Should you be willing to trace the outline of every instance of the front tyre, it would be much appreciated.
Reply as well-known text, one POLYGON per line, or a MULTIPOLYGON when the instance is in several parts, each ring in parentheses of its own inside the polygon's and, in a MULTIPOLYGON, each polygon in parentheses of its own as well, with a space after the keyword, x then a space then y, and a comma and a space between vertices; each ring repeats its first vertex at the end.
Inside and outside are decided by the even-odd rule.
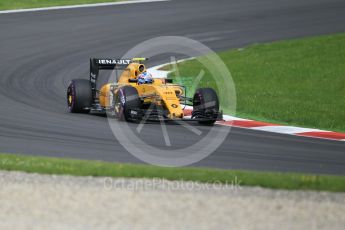
POLYGON ((89 81, 84 79, 74 79, 76 80, 72 80, 67 90, 67 103, 69 112, 74 113, 88 113, 92 104, 92 94, 91 85, 89 81))
POLYGON ((212 88, 199 88, 195 93, 193 99, 193 110, 192 117, 194 118, 203 119, 198 123, 201 124, 208 125, 212 125, 216 122, 219 112, 219 102, 217 94, 212 88))
POLYGON ((115 94, 114 103, 115 116, 120 120, 132 121, 133 119, 133 115, 131 114, 132 110, 138 110, 140 107, 141 102, 137 91, 134 87, 130 86, 125 86, 118 89, 115 94))

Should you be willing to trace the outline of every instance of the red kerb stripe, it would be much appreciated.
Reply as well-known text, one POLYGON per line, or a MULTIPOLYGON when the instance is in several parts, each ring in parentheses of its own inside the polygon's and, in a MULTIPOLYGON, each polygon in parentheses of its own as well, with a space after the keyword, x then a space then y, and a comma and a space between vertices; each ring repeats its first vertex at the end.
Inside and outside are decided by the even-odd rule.
POLYGON ((318 132, 309 132, 299 133, 295 135, 303 136, 314 137, 325 138, 339 140, 345 139, 345 134, 341 133, 333 132, 329 132, 322 131, 318 132))

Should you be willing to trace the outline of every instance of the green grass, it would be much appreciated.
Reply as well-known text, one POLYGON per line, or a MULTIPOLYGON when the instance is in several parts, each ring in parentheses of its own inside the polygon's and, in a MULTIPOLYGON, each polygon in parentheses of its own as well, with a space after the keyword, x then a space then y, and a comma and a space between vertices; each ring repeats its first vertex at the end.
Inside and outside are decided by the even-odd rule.
MULTIPOLYGON (((253 119, 272 122, 345 132, 345 34, 323 36, 253 45, 242 49, 236 49, 218 53, 231 72, 236 87, 237 103, 237 116, 253 119)), ((187 84, 188 88, 193 88, 190 84, 202 67, 198 60, 178 64, 182 84, 187 84)), ((198 87, 212 86, 216 85, 209 72, 205 70, 206 74, 198 87)), ((170 77, 177 78, 175 73, 171 73, 170 77)), ((228 95, 220 95, 221 101, 228 95)), ((224 111, 228 110, 225 105, 224 111)))
POLYGON ((41 7, 60 6, 68 5, 85 4, 96 3, 111 2, 115 2, 120 0, 12 0, 0 0, 0 10, 20 9, 33 8, 41 7))
POLYGON ((164 178, 170 180, 174 180, 195 181, 199 182, 231 184, 237 181, 240 186, 259 186, 267 188, 295 190, 310 190, 340 192, 345 192, 345 177, 341 176, 316 175, 312 175, 293 173, 281 173, 261 172, 233 170, 222 170, 202 168, 170 168, 144 165, 126 164, 100 162, 96 161, 70 160, 53 158, 25 156, 10 154, 0 154, 0 170, 9 170, 22 171, 32 173, 64 175, 87 176, 120 177, 143 178, 164 178))

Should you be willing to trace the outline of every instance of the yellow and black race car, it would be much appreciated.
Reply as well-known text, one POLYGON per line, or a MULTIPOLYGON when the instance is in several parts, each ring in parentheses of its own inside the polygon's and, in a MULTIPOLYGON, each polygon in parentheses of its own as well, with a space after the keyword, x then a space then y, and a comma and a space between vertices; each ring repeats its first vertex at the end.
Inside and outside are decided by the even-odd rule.
POLYGON ((67 100, 68 108, 71 113, 103 113, 121 120, 131 121, 150 120, 180 120, 197 121, 202 124, 212 125, 217 120, 222 119, 222 113, 219 109, 219 101, 216 92, 210 88, 201 88, 196 91, 193 98, 186 97, 185 93, 186 91, 184 86, 173 84, 172 79, 158 78, 149 79, 149 81, 141 81, 141 76, 146 73, 146 67, 142 62, 147 58, 119 59, 100 59, 92 58, 90 61, 90 80, 76 79, 72 80, 67 90, 67 100), (122 72, 116 75, 117 82, 105 84, 99 87, 97 81, 99 74, 99 70, 111 70, 117 73, 120 69, 122 72), (187 105, 193 106, 192 116, 189 118, 184 117, 183 109, 187 105))

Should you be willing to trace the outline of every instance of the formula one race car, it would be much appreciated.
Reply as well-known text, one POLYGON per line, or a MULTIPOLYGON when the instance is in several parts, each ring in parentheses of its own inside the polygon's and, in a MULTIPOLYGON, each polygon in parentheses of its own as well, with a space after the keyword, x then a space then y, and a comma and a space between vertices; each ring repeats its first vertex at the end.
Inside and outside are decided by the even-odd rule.
POLYGON ((206 124, 210 125, 214 124, 216 120, 222 119, 222 112, 219 111, 219 101, 216 92, 210 88, 201 88, 196 91, 193 98, 186 97, 186 87, 172 83, 172 79, 158 78, 152 78, 146 81, 141 78, 142 75, 147 73, 145 65, 141 63, 147 58, 119 59, 100 59, 92 58, 90 61, 90 80, 76 79, 72 80, 67 90, 67 100, 68 108, 71 113, 103 113, 121 120, 131 121, 150 120, 180 120, 197 121, 201 124, 206 124), (116 73, 120 70, 122 70, 121 74, 115 74, 117 83, 108 83, 98 88, 97 81, 99 74, 99 70, 112 70, 116 73), (193 106, 192 117, 187 119, 184 115, 183 109, 186 105, 193 106))

